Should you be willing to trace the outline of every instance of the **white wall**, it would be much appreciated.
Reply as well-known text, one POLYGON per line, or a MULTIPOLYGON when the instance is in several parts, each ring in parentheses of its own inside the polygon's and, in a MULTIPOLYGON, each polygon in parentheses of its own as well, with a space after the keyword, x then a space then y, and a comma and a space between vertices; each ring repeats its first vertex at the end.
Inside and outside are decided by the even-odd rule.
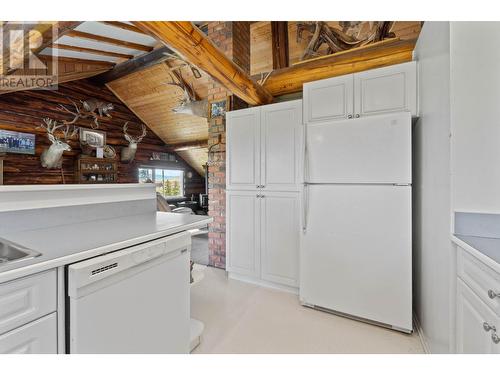
POLYGON ((451 22, 451 67, 452 75, 451 86, 452 150, 453 160, 452 164, 453 178, 453 209, 460 211, 500 212, 500 22, 451 22))
POLYGON ((419 120, 414 128, 414 178, 413 182, 414 200, 414 307, 419 321, 424 332, 424 338, 432 353, 449 353, 451 327, 450 316, 450 268, 452 256, 452 245, 450 239, 451 202, 450 179, 450 40, 450 24, 446 22, 425 22, 415 50, 415 57, 418 61, 419 102, 420 112, 419 120))

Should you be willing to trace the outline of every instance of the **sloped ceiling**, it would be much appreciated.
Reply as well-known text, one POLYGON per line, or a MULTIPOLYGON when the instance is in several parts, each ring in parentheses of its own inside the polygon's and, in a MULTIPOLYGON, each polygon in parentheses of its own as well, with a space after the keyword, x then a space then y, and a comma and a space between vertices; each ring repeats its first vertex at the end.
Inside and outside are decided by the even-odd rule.
MULTIPOLYGON (((190 115, 173 113, 172 109, 178 105, 183 97, 183 91, 179 88, 164 83, 171 82, 170 70, 166 63, 161 63, 111 82, 107 84, 111 91, 121 100, 150 128, 168 145, 177 145, 195 141, 203 141, 208 139, 208 124, 207 119, 190 115)), ((177 152, 196 170, 204 176, 203 165, 207 162, 208 148, 201 148, 177 152)), ((196 79, 189 68, 185 67, 181 69, 183 78, 192 85, 197 94, 201 98, 207 98, 208 85, 210 78, 201 71, 203 77, 196 79)))

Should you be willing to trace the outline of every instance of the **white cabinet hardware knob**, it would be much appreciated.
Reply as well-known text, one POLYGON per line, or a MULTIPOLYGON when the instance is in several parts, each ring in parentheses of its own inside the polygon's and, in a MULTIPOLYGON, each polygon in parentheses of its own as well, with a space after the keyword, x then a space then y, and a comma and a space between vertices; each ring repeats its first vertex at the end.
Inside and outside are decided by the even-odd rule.
POLYGON ((360 115, 358 114, 357 113, 355 117, 357 118, 360 118, 360 115))
POLYGON ((485 322, 483 324, 483 329, 487 332, 491 330, 494 332, 496 332, 496 327, 488 324, 489 323, 485 322))
POLYGON ((493 343, 498 344, 500 343, 500 338, 496 333, 492 333, 491 338, 493 342, 493 343))
POLYGON ((489 291, 488 289, 488 295, 490 299, 499 298, 500 298, 500 293, 497 293, 490 289, 489 291))

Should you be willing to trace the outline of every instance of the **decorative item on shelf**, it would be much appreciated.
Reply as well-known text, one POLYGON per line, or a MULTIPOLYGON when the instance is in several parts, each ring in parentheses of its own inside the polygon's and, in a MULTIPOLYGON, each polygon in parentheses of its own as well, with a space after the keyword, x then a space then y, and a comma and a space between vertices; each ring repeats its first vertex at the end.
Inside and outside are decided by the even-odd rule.
MULTIPOLYGON (((70 151, 71 147, 67 142, 78 133, 78 128, 74 126, 59 124, 56 121, 46 117, 43 121, 44 123, 38 126, 46 130, 48 139, 51 143, 50 147, 44 149, 40 157, 42 166, 49 169, 57 169, 62 167, 62 156, 64 151, 70 151), (64 141, 59 138, 55 133, 59 130, 64 137, 64 141)), ((64 181, 64 174, 63 176, 63 183, 64 181)))
POLYGON ((118 172, 117 163, 115 160, 90 157, 82 155, 76 160, 75 173, 76 173, 75 180, 76 183, 118 183, 118 172))
POLYGON ((144 124, 141 124, 142 131, 140 136, 133 136, 127 133, 128 126, 128 122, 126 122, 123 127, 123 131, 125 139, 130 143, 127 147, 122 148, 121 153, 121 161, 125 163, 129 163, 134 160, 138 145, 147 134, 146 128, 144 124))
POLYGON ((70 121, 63 121, 63 123, 68 125, 73 124, 79 119, 94 119, 90 124, 93 130, 99 128, 99 120, 105 117, 111 118, 110 112, 114 109, 113 103, 107 103, 94 98, 90 98, 84 101, 81 101, 81 109, 72 99, 68 99, 74 105, 75 111, 71 110, 64 106, 65 105, 60 104, 60 108, 69 113, 75 117, 70 121))
POLYGON ((177 162, 177 160, 174 153, 168 153, 156 152, 152 152, 152 156, 150 158, 151 161, 162 161, 177 162))
POLYGON ((223 99, 218 99, 209 101, 209 111, 208 118, 211 119, 220 118, 224 118, 226 113, 226 112, 230 110, 230 97, 227 97, 223 99))
POLYGON ((109 145, 105 145, 104 148, 103 153, 104 151, 104 157, 110 159, 114 159, 116 156, 116 151, 113 147, 109 145))
POLYGON ((106 132, 100 131, 94 129, 80 128, 80 142, 82 153, 85 155, 91 156, 94 152, 96 148, 103 148, 106 144, 106 132))

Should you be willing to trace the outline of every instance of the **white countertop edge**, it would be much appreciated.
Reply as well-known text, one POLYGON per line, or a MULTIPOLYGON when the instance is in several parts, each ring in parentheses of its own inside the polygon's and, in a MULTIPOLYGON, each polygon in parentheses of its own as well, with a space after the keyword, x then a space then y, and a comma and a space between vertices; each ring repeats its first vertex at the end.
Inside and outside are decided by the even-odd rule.
POLYGON ((0 192, 10 192, 27 191, 31 192, 36 191, 49 191, 72 190, 90 189, 95 190, 118 189, 125 189, 136 188, 149 189, 147 188, 153 184, 133 183, 123 183, 119 184, 118 183, 114 184, 49 184, 27 185, 0 185, 0 192))
POLYGON ((73 254, 22 267, 3 272, 0 270, 0 283, 2 283, 48 270, 87 259, 104 254, 119 250, 142 243, 192 229, 196 229, 205 226, 214 220, 210 216, 207 219, 189 224, 185 224, 146 235, 107 245, 97 248, 83 251, 73 254))
POLYGON ((463 241, 454 235, 450 236, 452 242, 459 246, 459 247, 463 249, 483 263, 497 272, 500 273, 500 264, 495 261, 489 257, 485 255, 478 250, 463 241))

